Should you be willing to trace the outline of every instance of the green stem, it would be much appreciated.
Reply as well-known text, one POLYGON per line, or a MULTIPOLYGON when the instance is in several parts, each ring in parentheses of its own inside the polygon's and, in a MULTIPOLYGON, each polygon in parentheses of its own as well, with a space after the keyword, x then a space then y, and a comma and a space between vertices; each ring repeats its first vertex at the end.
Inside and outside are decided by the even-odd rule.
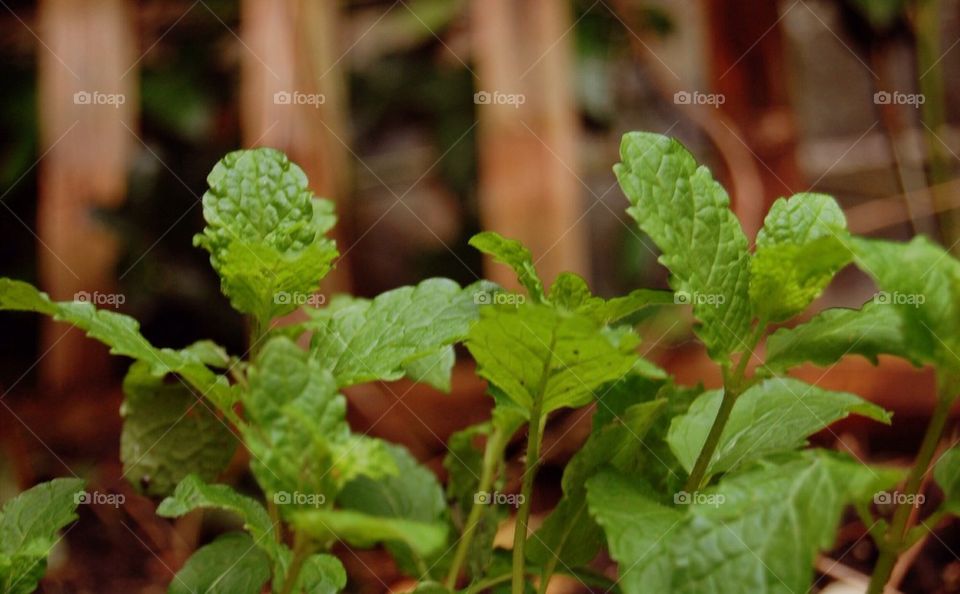
POLYGON ((752 336, 733 373, 724 372, 724 393, 719 410, 684 488, 688 492, 693 493, 699 490, 705 478, 706 472, 718 445, 737 398, 748 385, 744 381, 747 364, 761 338, 766 327, 766 320, 760 320, 752 336))
POLYGON ((904 487, 905 496, 895 511, 892 521, 882 541, 877 543, 880 553, 872 575, 867 594, 881 594, 891 574, 897 558, 904 549, 908 522, 922 482, 928 470, 945 428, 954 399, 947 391, 950 383, 942 378, 938 378, 940 384, 937 404, 927 428, 921 446, 904 487))
POLYGON ((299 533, 296 533, 292 561, 284 577, 283 586, 280 594, 290 594, 292 593, 306 560, 309 556, 310 552, 310 548, 306 539, 301 537, 299 533))
POLYGON ((259 351, 260 343, 262 339, 265 329, 256 316, 250 316, 249 319, 250 330, 249 334, 248 355, 248 360, 254 360, 259 351))
MULTIPOLYGON (((485 509, 484 505, 479 504, 475 501, 471 508, 460 540, 457 546, 450 569, 444 585, 450 590, 454 589, 462 567, 471 546, 485 509)), ((478 488, 478 492, 490 492, 495 478, 496 470, 500 463, 509 436, 505 435, 506 432, 494 426, 487 441, 478 488)))
POLYGON ((538 468, 544 420, 542 416, 540 403, 537 403, 531 413, 526 456, 525 474, 523 478, 521 491, 522 501, 516 520, 513 548, 513 571, 512 594, 524 594, 525 590, 524 577, 525 549, 531 505, 534 478, 538 468))
POLYGON ((512 586, 512 594, 525 594, 524 571, 525 563, 525 547, 527 538, 528 524, 532 501, 533 482, 539 465, 540 449, 545 419, 543 412, 543 402, 549 377, 556 340, 555 332, 547 351, 548 355, 544 363, 539 384, 530 414, 527 444, 525 469, 522 482, 521 495, 522 499, 516 520, 513 545, 512 586))
POLYGON ((283 527, 278 509, 272 498, 268 497, 266 500, 267 508, 269 516, 274 527, 275 538, 276 542, 282 544, 283 542, 283 527))

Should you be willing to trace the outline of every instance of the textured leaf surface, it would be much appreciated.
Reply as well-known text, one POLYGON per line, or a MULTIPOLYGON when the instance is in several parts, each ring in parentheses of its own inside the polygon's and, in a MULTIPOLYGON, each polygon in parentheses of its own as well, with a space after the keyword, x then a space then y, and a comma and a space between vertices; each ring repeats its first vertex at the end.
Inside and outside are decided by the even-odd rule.
POLYGON ((213 373, 203 362, 205 355, 197 352, 197 346, 180 351, 165 348, 159 349, 154 347, 141 335, 139 323, 129 316, 106 310, 99 310, 88 302, 54 302, 44 293, 27 283, 0 277, 0 309, 43 313, 80 328, 89 336, 109 346, 112 354, 125 356, 142 361, 149 366, 153 374, 159 377, 172 373, 178 374, 219 407, 225 408, 233 402, 234 396, 225 377, 213 373))
POLYGON ((0 512, 0 590, 6 594, 27 594, 34 592, 46 569, 46 559, 58 540, 58 532, 78 517, 75 512, 84 483, 81 479, 55 479, 28 489, 4 504, 0 512))
POLYGON ((899 473, 877 470, 815 449, 723 479, 717 487, 706 491, 701 501, 682 508, 667 507, 653 500, 647 487, 629 478, 605 471, 592 479, 587 484, 590 511, 605 530, 611 553, 620 565, 620 584, 626 594, 785 594, 809 591, 812 580, 815 554, 832 546, 842 510, 849 502, 869 500, 874 493, 897 482, 899 473))
MULTIPOLYGON (((403 519, 442 526, 446 516, 446 503, 443 489, 433 472, 423 466, 403 447, 391 444, 386 447, 394 461, 397 473, 375 479, 363 476, 356 478, 345 486, 338 496, 337 501, 342 508, 378 517, 403 519)), ((387 546, 406 572, 416 575, 417 567, 423 564, 405 563, 413 554, 407 545, 401 542, 388 542, 387 546)))
POLYGON ((573 273, 565 272, 560 274, 550 290, 549 298, 553 304, 566 310, 585 315, 600 324, 607 325, 619 322, 650 306, 675 303, 672 292, 647 289, 637 289, 625 296, 606 299, 594 296, 583 278, 573 273))
POLYGON ((344 589, 347 583, 346 571, 338 558, 328 554, 313 554, 306 561, 299 580, 299 587, 309 594, 335 594, 344 589))
POLYGON ((254 542, 248 534, 237 532, 225 534, 209 544, 197 550, 174 577, 169 587, 168 594, 195 594, 201 592, 207 594, 260 594, 263 586, 270 579, 271 571, 270 559, 254 542))
POLYGON ((196 236, 195 243, 210 253, 211 263, 221 277, 223 291, 237 310, 255 316, 264 324, 272 318, 294 311, 301 299, 314 292, 337 254, 333 241, 323 235, 335 224, 332 202, 314 198, 304 172, 281 152, 268 148, 232 151, 216 164, 207 178, 209 189, 203 197, 203 212, 207 224, 203 233, 196 236))
POLYGON ((880 292, 875 299, 895 311, 900 317, 905 347, 918 360, 939 365, 946 369, 957 369, 960 365, 955 353, 960 353, 960 263, 941 248, 922 236, 918 236, 908 243, 896 243, 879 240, 853 239, 852 243, 857 265, 875 280, 880 292))
POLYGON ((256 544, 274 560, 280 557, 279 547, 276 543, 275 528, 266 510, 258 501, 238 493, 228 486, 220 484, 206 484, 195 476, 189 476, 179 484, 172 495, 163 500, 155 512, 162 517, 179 517, 196 509, 207 508, 220 509, 234 513, 242 520, 244 527, 250 534, 256 544))
POLYGON ((542 412, 546 413, 564 407, 580 407, 592 399, 594 390, 606 383, 620 379, 632 369, 638 356, 633 352, 639 340, 635 335, 611 333, 587 317, 561 311, 545 305, 524 304, 519 307, 491 306, 482 308, 480 321, 471 328, 466 344, 478 364, 478 374, 496 386, 517 406, 528 414, 537 399, 542 400, 542 412))
POLYGON ((478 303, 488 296, 493 287, 490 283, 480 282, 463 288, 448 279, 429 279, 416 286, 400 288, 386 292, 371 300, 338 296, 327 308, 312 311, 308 327, 313 333, 310 354, 332 373, 340 387, 378 380, 396 380, 409 373, 416 379, 427 379, 432 385, 448 386, 453 360, 451 350, 445 348, 465 337, 471 324, 478 318, 478 303))
MULTIPOLYGON (((707 471, 707 476, 733 469, 769 455, 801 447, 809 436, 838 420, 854 413, 888 424, 891 416, 881 408, 853 394, 824 390, 797 380, 788 378, 772 378, 752 387, 738 397, 707 471)), ((693 403, 687 414, 673 419, 667 439, 672 450, 688 472, 692 469, 717 414, 722 398, 722 391, 714 390, 704 394, 693 403)))
POLYGON ((177 380, 166 381, 153 375, 142 361, 138 361, 131 366, 123 383, 125 398, 121 411, 124 421, 121 436, 121 458, 126 478, 149 495, 167 495, 188 475, 195 474, 205 481, 212 481, 226 468, 239 442, 225 423, 183 383, 177 380))
POLYGON ((543 302, 545 298, 544 287, 535 269, 530 251, 517 240, 507 239, 495 232, 487 231, 473 236, 469 242, 471 246, 490 256, 496 261, 512 268, 516 274, 521 285, 526 288, 531 298, 537 302, 543 302))
POLYGON ((826 366, 834 363, 847 355, 861 355, 876 365, 878 354, 889 354, 910 360, 915 360, 907 345, 903 333, 901 318, 895 309, 887 304, 870 301, 860 309, 834 308, 825 310, 807 322, 792 328, 779 329, 767 338, 766 367, 776 372, 782 372, 801 363, 809 362, 819 366, 826 366))
POLYGON ((249 389, 244 395, 245 410, 253 426, 244 432, 245 441, 254 457, 251 466, 260 484, 269 494, 298 492, 324 498, 333 501, 342 486, 361 475, 377 477, 396 472, 393 460, 380 440, 352 434, 346 421, 346 400, 337 391, 333 378, 316 357, 312 357, 288 339, 278 337, 267 341, 248 372, 249 389))
POLYGON ((757 237, 755 254, 751 262, 750 294, 755 314, 765 320, 775 322, 786 320, 801 312, 820 294, 838 271, 850 261, 851 256, 843 241, 847 234, 845 216, 833 198, 822 194, 802 193, 787 200, 781 198, 773 204, 757 237))
POLYGON ((614 168, 618 181, 631 204, 628 212, 662 252, 660 260, 671 272, 670 286, 694 304, 694 313, 702 323, 697 332, 714 358, 724 358, 730 353, 742 350, 750 329, 751 315, 748 291, 750 259, 747 240, 736 218, 730 210, 728 195, 704 167, 698 167, 693 157, 679 142, 657 134, 634 132, 625 135, 621 144, 621 163, 614 168))

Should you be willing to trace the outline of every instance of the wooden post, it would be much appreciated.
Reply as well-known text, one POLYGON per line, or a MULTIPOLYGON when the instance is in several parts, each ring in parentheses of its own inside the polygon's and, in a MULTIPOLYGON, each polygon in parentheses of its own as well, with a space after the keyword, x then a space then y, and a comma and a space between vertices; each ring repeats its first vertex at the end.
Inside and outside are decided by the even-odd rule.
MULTIPOLYGON (((315 194, 338 201, 338 213, 342 216, 347 183, 347 147, 349 141, 344 122, 345 88, 339 64, 338 0, 243 0, 242 7, 243 40, 241 106, 244 146, 270 146, 284 151, 305 170, 315 194)), ((325 291, 347 291, 351 287, 345 261, 341 261, 325 282, 325 291)))
MULTIPOLYGON (((40 285, 56 300, 71 300, 78 294, 103 295, 115 292, 116 239, 95 217, 95 209, 116 207, 125 197, 127 166, 136 139, 137 89, 136 57, 132 19, 124 0, 44 0, 39 7, 36 50, 38 58, 40 147, 39 186, 37 223, 40 285)), ((40 370, 41 380, 46 388, 60 389, 103 378, 109 361, 106 349, 92 344, 81 332, 47 320, 43 321, 40 370)))
MULTIPOLYGON (((479 185, 480 215, 484 227, 521 241, 531 249, 541 274, 549 284, 561 271, 573 271, 585 276, 589 274, 586 227, 581 218, 585 209, 580 197, 585 189, 578 178, 577 129, 572 82, 572 35, 569 3, 552 0, 472 0, 471 20, 476 74, 480 174, 479 185)), ((513 274, 501 267, 490 267, 487 276, 507 286, 517 286, 513 274)))
POLYGON ((765 0, 706 0, 710 30, 709 43, 711 91, 725 95, 725 102, 719 108, 743 133, 743 139, 761 165, 758 169, 762 180, 767 208, 777 197, 786 196, 804 189, 796 159, 797 131, 789 102, 786 62, 778 3, 765 0))

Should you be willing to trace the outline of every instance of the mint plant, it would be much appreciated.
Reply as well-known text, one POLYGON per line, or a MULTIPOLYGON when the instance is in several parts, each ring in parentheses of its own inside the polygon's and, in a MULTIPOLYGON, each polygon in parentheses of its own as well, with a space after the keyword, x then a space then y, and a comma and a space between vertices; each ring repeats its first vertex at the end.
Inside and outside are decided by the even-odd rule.
MULTIPOLYGON (((277 327, 276 319, 302 307, 334 264, 339 252, 327 234, 336 222, 331 203, 312 195, 303 172, 277 150, 261 149, 231 152, 213 168, 203 202, 206 227, 195 242, 209 253, 224 294, 249 320, 250 350, 237 356, 206 340, 178 349, 153 347, 141 334, 135 319, 85 303, 56 302, 26 283, 0 278, 0 309, 40 312, 76 326, 133 361, 124 381, 122 456, 126 475, 145 495, 162 498, 156 513, 173 518, 201 509, 222 509, 237 517, 237 528, 198 549, 174 577, 169 592, 338 592, 348 584, 344 567, 331 551, 335 543, 387 549, 403 573, 419 580, 418 592, 479 592, 509 586, 513 594, 545 590, 556 573, 625 593, 796 592, 810 589, 815 555, 831 546, 844 509, 852 505, 868 523, 882 550, 871 591, 880 592, 899 553, 922 535, 908 525, 910 509, 900 505, 891 520, 873 518, 870 503, 904 479, 900 471, 867 465, 845 454, 807 447, 807 438, 852 413, 888 425, 891 414, 853 394, 822 389, 786 375, 799 363, 831 364, 844 356, 890 354, 937 367, 941 398, 903 492, 915 495, 931 468, 946 497, 935 517, 960 511, 960 450, 952 447, 933 463, 955 393, 960 264, 925 239, 899 244, 852 237, 839 205, 828 195, 805 193, 775 202, 751 250, 723 189, 679 142, 652 133, 626 134, 615 173, 630 203, 628 213, 659 248, 671 291, 642 289, 608 300, 594 295, 584 279, 570 272, 544 283, 524 245, 489 231, 473 237, 471 246, 514 270, 523 292, 511 293, 483 280, 465 287, 447 279, 431 279, 368 299, 336 295, 323 308, 305 308, 304 321, 277 327), (446 488, 403 447, 350 430, 342 388, 405 377, 448 391, 457 342, 467 346, 495 404, 490 420, 456 432, 448 442, 446 488), (636 323, 648 307, 692 307, 696 333, 724 378, 720 389, 678 385, 666 371, 639 355, 636 323), (552 414, 564 408, 593 412, 591 434, 563 469, 561 499, 535 531, 530 523, 545 430, 552 414), (874 277, 882 293, 860 309, 830 309, 793 328, 770 329, 798 317, 822 293, 838 271, 852 262, 874 277), (218 480, 240 443, 248 453, 258 492, 242 493, 218 480), (508 445, 519 436, 525 450, 519 493, 506 493, 508 445), (614 584, 590 565, 604 548, 620 567, 614 584), (511 550, 494 548, 494 535, 512 511, 516 513, 511 550)), ((23 574, 13 560, 18 546, 0 549, 0 576, 23 574)), ((63 511, 43 534, 53 533, 66 522, 63 511)))
POLYGON ((401 447, 351 431, 346 422, 346 401, 338 390, 359 383, 410 377, 448 390, 454 343, 463 338, 494 286, 484 282, 462 288, 450 280, 436 279, 385 293, 372 300, 339 297, 298 325, 274 329, 272 321, 297 309, 315 290, 338 256, 334 241, 325 235, 335 223, 331 202, 313 197, 302 170, 275 149, 259 149, 230 153, 213 168, 203 203, 207 225, 195 243, 210 252, 210 260, 233 307, 250 316, 250 350, 245 356, 231 355, 207 340, 179 349, 153 347, 140 333, 136 320, 80 302, 55 302, 24 282, 0 279, 0 308, 41 312, 74 325, 134 361, 125 377, 121 452, 127 476, 149 496, 166 496, 157 509, 159 516, 177 517, 197 509, 219 508, 237 515, 241 528, 199 549, 172 581, 170 592, 260 592, 267 582, 275 593, 340 591, 347 583, 344 568, 328 550, 338 541, 365 548, 382 542, 412 576, 427 577, 432 567, 425 561, 441 553, 447 541, 446 506, 441 484, 401 447), (262 501, 215 482, 240 442, 251 455, 251 470, 263 493, 262 501), (308 335, 310 347, 302 350, 293 340, 308 335))

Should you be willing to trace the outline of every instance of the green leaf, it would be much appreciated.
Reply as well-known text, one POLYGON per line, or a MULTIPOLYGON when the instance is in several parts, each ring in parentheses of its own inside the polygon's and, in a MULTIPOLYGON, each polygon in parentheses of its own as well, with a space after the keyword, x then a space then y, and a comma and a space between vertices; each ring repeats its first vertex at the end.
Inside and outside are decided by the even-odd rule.
POLYGON ((587 513, 586 482, 606 465, 626 473, 632 473, 642 466, 646 456, 643 439, 664 408, 666 400, 655 400, 630 406, 617 421, 594 432, 580 450, 574 455, 565 468, 562 480, 564 494, 554 511, 548 516, 541 527, 528 542, 527 559, 540 566, 558 562, 563 569, 586 565, 597 555, 604 543, 602 530, 587 513))
MULTIPOLYGON (((707 476, 727 471, 770 455, 802 447, 810 435, 851 414, 857 414, 886 424, 890 423, 891 416, 883 409, 853 394, 824 390, 792 378, 773 378, 751 387, 737 398, 707 471, 707 476)), ((704 394, 694 402, 686 415, 675 418, 671 424, 667 439, 673 452, 688 472, 692 469, 715 419, 722 399, 721 390, 713 390, 704 394)))
POLYGON ((456 354, 453 346, 444 346, 432 352, 404 364, 404 375, 413 381, 427 384, 445 393, 449 393, 452 386, 452 371, 456 361, 456 354))
POLYGON ((338 254, 332 240, 325 240, 304 247, 301 251, 290 253, 281 252, 270 245, 237 241, 231 242, 221 253, 221 265, 218 271, 221 277, 221 288, 223 293, 228 296, 235 310, 254 316, 264 327, 273 319, 290 313, 299 307, 310 303, 313 293, 317 291, 320 279, 326 276, 338 254))
POLYGON ((934 470, 934 478, 944 494, 944 500, 943 507, 955 515, 960 515, 960 448, 955 443, 951 448, 944 452, 936 462, 934 470))
POLYGON ((918 236, 908 243, 896 243, 879 240, 855 239, 851 241, 857 265, 875 280, 880 290, 874 300, 893 309, 900 317, 904 343, 916 360, 955 370, 960 366, 957 354, 960 350, 960 263, 941 248, 922 236, 918 236))
POLYGON ((766 321, 777 322, 788 319, 801 312, 820 295, 836 273, 850 261, 851 255, 842 240, 847 236, 846 222, 843 212, 832 197, 820 194, 802 193, 787 200, 781 198, 773 204, 757 237, 755 254, 751 262, 750 295, 755 314, 766 321))
POLYGON ((337 557, 327 554, 315 554, 308 557, 301 572, 298 582, 298 587, 293 590, 295 592, 304 591, 309 594, 336 594, 345 588, 347 581, 347 577, 344 567, 337 557))
POLYGON ((109 346, 112 354, 125 356, 144 362, 155 376, 162 377, 171 373, 178 374, 222 410, 229 408, 235 398, 226 378, 212 372, 204 363, 205 354, 197 353, 197 346, 179 351, 165 348, 156 349, 140 334, 139 323, 129 316, 106 310, 98 310, 90 302, 53 302, 46 293, 40 292, 30 284, 0 277, 0 310, 31 311, 45 314, 78 327, 91 337, 109 346))
POLYGON ((195 237, 195 244, 209 251, 212 265, 221 277, 222 289, 237 310, 255 316, 264 327, 272 318, 289 313, 318 288, 319 282, 328 272, 337 253, 334 242, 324 235, 336 223, 331 202, 313 197, 305 173, 281 152, 269 147, 231 152, 216 164, 207 178, 209 189, 203 197, 203 212, 207 224, 203 232, 195 237))
POLYGON ((164 517, 179 517, 196 509, 207 508, 221 509, 234 513, 242 520, 244 529, 248 531, 257 545, 275 561, 280 557, 279 546, 276 542, 275 527, 265 509, 258 501, 238 493, 227 485, 217 484, 206 484, 198 476, 188 476, 177 487, 172 495, 163 500, 156 510, 157 515, 164 517))
POLYGON ((729 197, 704 166, 698 167, 692 155, 678 141, 656 134, 634 132, 624 135, 620 149, 622 162, 614 167, 617 178, 632 206, 627 211, 662 252, 660 260, 671 272, 670 285, 676 292, 678 302, 693 303, 695 316, 702 322, 697 331, 713 358, 722 359, 745 348, 743 342, 750 333, 751 315, 748 291, 750 260, 747 240, 736 218, 729 208, 729 197))
POLYGON ((627 295, 606 300, 592 295, 585 280, 574 273, 565 272, 560 274, 550 290, 550 302, 569 311, 586 315, 600 324, 607 325, 619 322, 648 307, 657 305, 674 304, 674 297, 672 292, 646 289, 635 290, 627 295))
POLYGON ((905 340, 900 317, 894 308, 886 304, 870 301, 860 309, 834 308, 825 310, 807 322, 792 328, 781 328, 767 338, 765 367, 777 373, 781 373, 806 361, 819 366, 829 366, 848 354, 862 355, 875 365, 879 354, 891 354, 918 363, 905 340))
MULTIPOLYGON (((424 467, 402 446, 390 444, 386 446, 397 468, 396 474, 384 476, 375 479, 363 476, 356 478, 343 488, 337 498, 338 504, 344 509, 357 511, 371 516, 409 520, 429 524, 442 525, 446 516, 446 504, 443 489, 433 472, 424 467)), ((404 571, 420 577, 416 569, 424 563, 407 563, 415 554, 403 542, 388 542, 387 546, 404 571)))
POLYGON ((545 302, 544 288, 535 268, 530 251, 517 240, 507 239, 495 232, 487 231, 475 235, 470 239, 469 244, 481 252, 490 256, 496 261, 506 265, 514 270, 521 285, 525 287, 533 300, 539 303, 545 302))
POLYGON ((308 354, 287 338, 276 337, 269 340, 261 350, 248 372, 249 390, 242 396, 245 409, 252 426, 244 429, 244 439, 253 456, 251 466, 258 481, 269 495, 301 493, 333 501, 342 486, 360 475, 379 477, 396 471, 392 458, 380 440, 352 434, 346 421, 346 400, 337 391, 333 378, 318 358, 308 354))
POLYGON ((46 569, 46 558, 59 540, 57 533, 77 518, 75 511, 83 492, 84 480, 71 478, 53 480, 28 489, 4 504, 0 512, 0 590, 6 594, 29 594, 35 590, 46 569))
POLYGON ((682 510, 662 505, 651 498, 649 488, 635 480, 607 471, 587 481, 589 509, 606 533, 612 557, 620 564, 620 584, 626 594, 653 592, 663 594, 738 593, 763 594, 807 592, 812 582, 815 555, 833 545, 841 514, 847 503, 868 501, 873 494, 898 482, 899 472, 879 471, 825 451, 808 451, 725 478, 717 487, 697 495, 696 500, 682 510))
POLYGON ((462 339, 478 316, 478 305, 494 286, 483 281, 463 288, 448 279, 429 279, 413 287, 403 287, 383 293, 373 300, 339 297, 332 301, 329 307, 312 311, 308 328, 313 331, 310 354, 333 373, 339 387, 379 380, 390 381, 411 373, 415 379, 428 379, 432 385, 448 386, 453 352, 443 349, 462 339))
POLYGON ((169 587, 168 594, 194 594, 200 592, 207 594, 259 594, 271 575, 270 559, 248 534, 240 532, 232 532, 221 536, 211 543, 197 550, 175 576, 169 587))
POLYGON ((499 388, 508 399, 528 414, 537 400, 542 400, 541 409, 544 414, 563 407, 579 407, 591 401, 594 390, 606 383, 620 379, 632 369, 637 358, 634 350, 639 340, 635 335, 609 332, 587 317, 569 313, 545 305, 525 304, 518 307, 492 306, 482 308, 480 321, 473 326, 465 343, 478 364, 478 374, 499 388))
POLYGON ((168 495, 186 475, 195 474, 205 481, 212 481, 225 469, 232 457, 238 442, 228 426, 209 409, 207 404, 198 398, 188 386, 178 380, 166 382, 152 374, 145 363, 137 361, 130 367, 123 384, 125 400, 120 412, 124 419, 121 437, 121 459, 124 464, 124 475, 131 483, 150 495, 168 495))
POLYGON ((416 554, 424 558, 443 552, 447 539, 447 527, 441 523, 429 523, 370 515, 350 510, 315 509, 317 510, 298 510, 291 513, 289 519, 296 530, 300 530, 322 542, 330 542, 336 539, 361 548, 369 548, 378 543, 401 542, 408 546, 416 554))

